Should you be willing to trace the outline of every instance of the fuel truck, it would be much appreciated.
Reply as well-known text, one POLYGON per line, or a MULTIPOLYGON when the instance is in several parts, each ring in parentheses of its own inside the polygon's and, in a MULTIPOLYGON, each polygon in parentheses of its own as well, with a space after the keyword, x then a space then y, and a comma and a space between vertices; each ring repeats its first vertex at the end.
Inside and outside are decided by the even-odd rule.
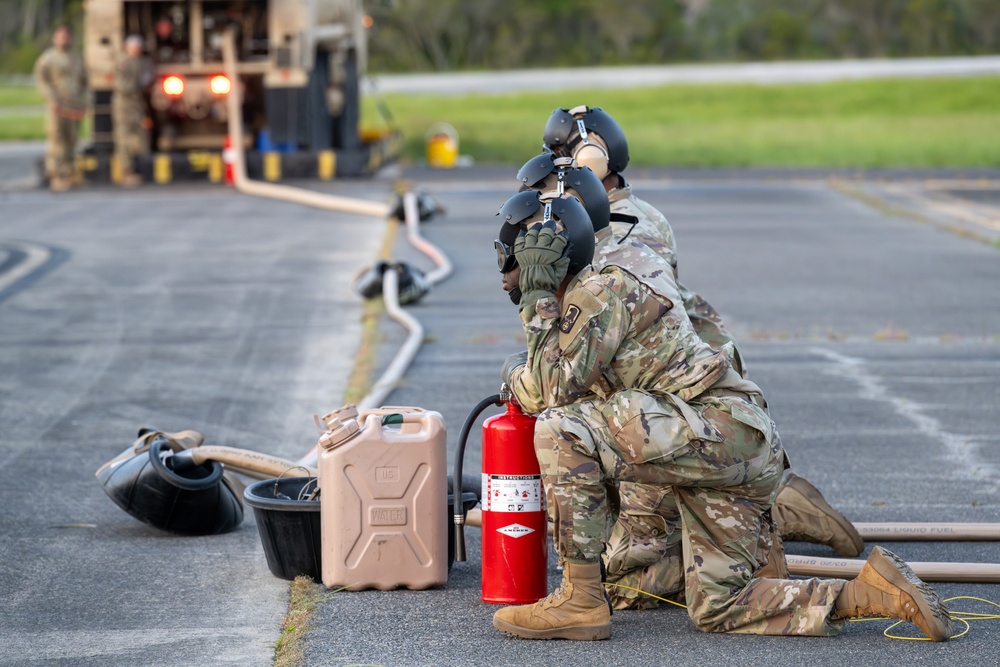
POLYGON ((284 176, 320 177, 365 175, 395 156, 401 142, 393 131, 361 135, 359 78, 365 73, 367 50, 365 16, 361 0, 88 0, 84 5, 84 55, 92 96, 92 142, 83 166, 86 177, 105 181, 114 144, 112 100, 116 67, 127 35, 141 35, 153 71, 147 97, 147 121, 150 155, 139 168, 155 181, 162 182, 186 176, 221 178, 220 164, 227 135, 226 96, 237 90, 241 96, 248 175, 275 180, 284 176), (223 69, 222 36, 229 28, 235 32, 237 81, 230 81, 223 69))

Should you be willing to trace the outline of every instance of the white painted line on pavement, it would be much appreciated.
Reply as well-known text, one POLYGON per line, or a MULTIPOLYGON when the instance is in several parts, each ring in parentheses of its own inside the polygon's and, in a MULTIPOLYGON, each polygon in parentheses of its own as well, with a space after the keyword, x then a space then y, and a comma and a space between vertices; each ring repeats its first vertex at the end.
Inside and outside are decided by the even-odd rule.
POLYGON ((888 403, 896 413, 914 425, 919 432, 935 441, 944 445, 947 459, 950 463, 963 468, 965 473, 989 479, 994 476, 994 467, 978 455, 978 446, 975 442, 975 438, 947 432, 938 420, 926 414, 926 410, 931 406, 925 406, 902 396, 894 395, 881 378, 867 369, 868 363, 865 359, 844 355, 829 349, 818 347, 811 351, 834 363, 834 367, 824 372, 853 381, 861 388, 861 398, 876 401, 888 403))
POLYGON ((0 274, 0 293, 22 279, 30 275, 48 261, 52 254, 50 249, 44 246, 32 243, 4 241, 0 243, 0 249, 19 251, 25 253, 24 259, 6 271, 0 274))

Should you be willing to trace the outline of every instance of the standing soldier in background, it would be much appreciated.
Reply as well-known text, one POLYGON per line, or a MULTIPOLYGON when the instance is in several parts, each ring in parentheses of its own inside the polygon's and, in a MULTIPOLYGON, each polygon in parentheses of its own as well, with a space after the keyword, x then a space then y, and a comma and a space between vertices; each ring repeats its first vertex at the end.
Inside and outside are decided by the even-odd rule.
POLYGON ((86 71, 81 57, 71 50, 72 34, 69 26, 61 25, 56 28, 53 34, 53 45, 44 51, 34 65, 34 75, 38 89, 47 101, 46 131, 47 139, 45 166, 46 175, 53 191, 64 191, 73 186, 76 179, 75 166, 75 152, 80 123, 85 114, 87 98, 87 86, 86 71))
POLYGON ((125 42, 125 53, 117 68, 113 101, 115 158, 120 169, 122 184, 129 187, 140 185, 142 181, 141 175, 135 172, 135 158, 148 152, 149 144, 145 125, 146 113, 145 92, 154 77, 151 64, 143 55, 143 39, 137 35, 130 35, 125 42))

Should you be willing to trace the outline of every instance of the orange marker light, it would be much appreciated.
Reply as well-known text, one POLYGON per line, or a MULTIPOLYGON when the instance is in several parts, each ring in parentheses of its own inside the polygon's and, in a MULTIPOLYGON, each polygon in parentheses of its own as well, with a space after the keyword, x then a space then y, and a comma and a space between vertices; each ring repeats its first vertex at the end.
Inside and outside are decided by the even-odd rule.
POLYGON ((229 79, 223 75, 216 75, 211 78, 209 83, 211 92, 216 95, 226 95, 231 91, 232 85, 229 79))
POLYGON ((167 76, 163 81, 162 87, 165 94, 169 96, 179 96, 184 92, 185 86, 183 79, 177 76, 167 76))

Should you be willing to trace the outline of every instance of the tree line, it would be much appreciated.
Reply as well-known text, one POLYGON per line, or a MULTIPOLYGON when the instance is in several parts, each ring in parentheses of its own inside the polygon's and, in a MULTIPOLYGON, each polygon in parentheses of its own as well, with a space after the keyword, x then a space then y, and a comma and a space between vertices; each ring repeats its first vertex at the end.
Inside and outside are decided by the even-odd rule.
POLYGON ((896 57, 992 54, 1000 51, 1000 0, 629 0, 621 3, 604 0, 390 0, 369 6, 373 21, 369 45, 370 69, 377 71, 445 70, 759 60, 896 57))
POLYGON ((34 61, 43 49, 49 44, 52 31, 56 24, 63 23, 79 26, 82 22, 81 0, 0 0, 0 73, 9 74, 30 72, 34 61))
MULTIPOLYGON (((1000 52, 1000 0, 630 0, 623 2, 595 0, 368 0, 364 6, 373 19, 369 35, 370 71, 427 71, 758 60, 896 57, 990 54, 1000 52)), ((81 24, 82 0, 0 0, 0 73, 29 72, 34 59, 47 44, 55 23, 81 24)))

